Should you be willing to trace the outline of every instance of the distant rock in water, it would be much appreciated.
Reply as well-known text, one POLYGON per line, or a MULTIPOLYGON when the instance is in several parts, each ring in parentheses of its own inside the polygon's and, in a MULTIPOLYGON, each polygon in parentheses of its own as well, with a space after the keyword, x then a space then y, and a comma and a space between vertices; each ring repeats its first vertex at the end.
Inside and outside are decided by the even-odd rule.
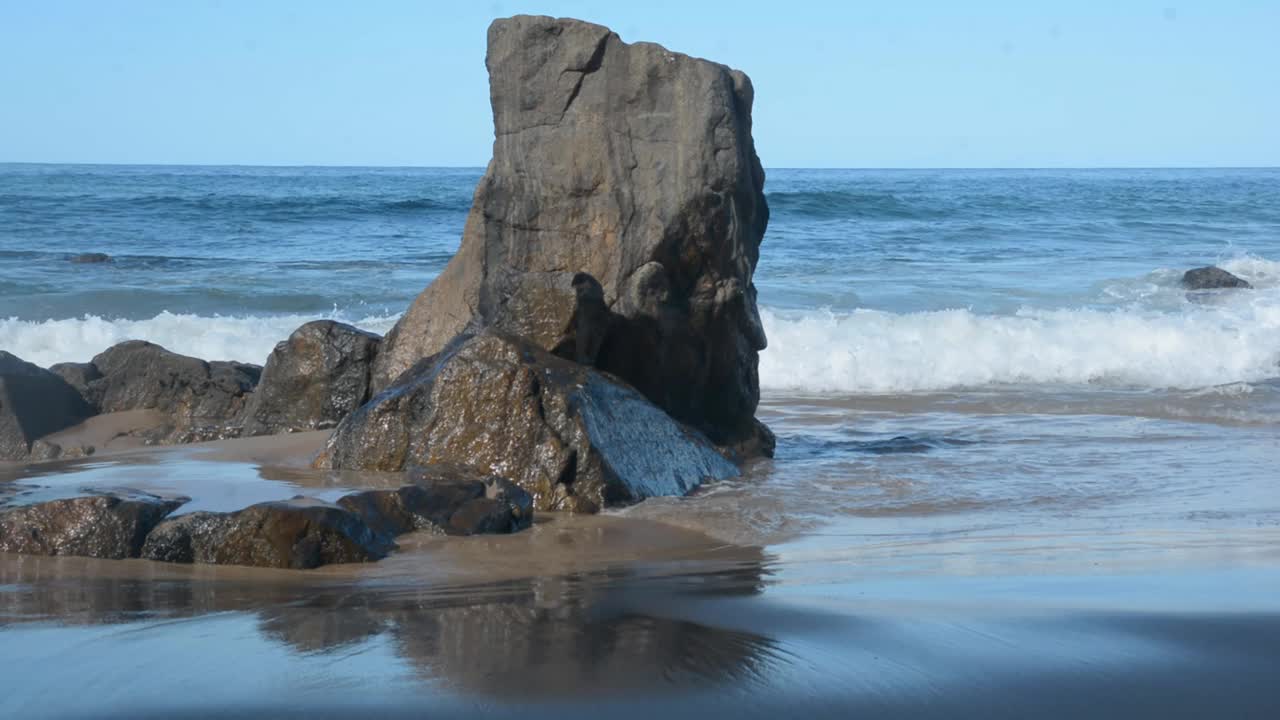
POLYGON ((649 496, 683 496, 706 480, 738 476, 738 470, 697 431, 679 424, 632 388, 600 372, 556 356, 527 341, 489 331, 474 336, 462 335, 434 357, 421 361, 393 385, 341 422, 315 464, 322 468, 394 471, 440 463, 475 467, 507 477, 533 496, 536 509, 587 511, 638 501, 649 496))
POLYGON ((186 498, 166 499, 144 494, 130 495, 97 495, 49 501, 0 511, 0 551, 42 555, 65 555, 112 559, 138 557, 148 535, 164 518, 186 502, 186 498))
POLYGON ((321 320, 308 323, 295 330, 287 340, 278 344, 267 360, 260 379, 243 412, 243 435, 259 435, 332 428, 344 417, 369 400, 372 368, 382 337, 333 320, 321 320))
POLYGON ((26 362, 8 352, 0 351, 0 460, 18 461, 27 459, 33 445, 39 438, 78 424, 94 414, 94 410, 73 387, 57 374, 26 362))
POLYGON ((153 409, 168 416, 167 426, 148 435, 147 442, 164 444, 218 439, 236 434, 228 426, 242 411, 261 374, 261 367, 232 362, 209 362, 171 352, 158 345, 142 341, 125 341, 94 357, 92 363, 101 377, 88 382, 87 395, 101 413, 143 409, 153 409))
POLYGON ((114 259, 109 255, 102 253, 85 253, 72 256, 68 259, 70 263, 79 264, 93 264, 110 262, 114 259))
POLYGON ((495 21, 489 29, 487 59, 496 138, 489 168, 479 184, 458 252, 440 276, 417 299, 389 335, 376 363, 375 389, 384 388, 421 359, 439 352, 465 328, 488 327, 592 364, 625 380, 672 416, 746 455, 772 452, 771 437, 753 417, 759 400, 758 354, 767 344, 757 308, 753 275, 768 219, 763 171, 751 137, 752 84, 743 72, 646 43, 627 44, 605 27, 575 20, 520 16, 495 21), (580 273, 600 281, 599 301, 580 273))
POLYGON ((1207 266, 1187 271, 1182 278, 1182 285, 1191 290, 1214 289, 1228 289, 1232 288, 1251 289, 1252 285, 1246 281, 1227 271, 1215 266, 1207 266))

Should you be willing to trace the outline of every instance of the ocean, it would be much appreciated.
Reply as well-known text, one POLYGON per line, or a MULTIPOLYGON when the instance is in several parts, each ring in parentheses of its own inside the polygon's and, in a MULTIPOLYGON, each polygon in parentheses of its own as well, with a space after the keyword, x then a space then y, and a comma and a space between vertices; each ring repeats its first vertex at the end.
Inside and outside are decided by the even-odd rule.
MULTIPOLYGON (((22 675, 36 685, 0 705, 24 713, 57 689, 55 675, 73 647, 96 648, 77 666, 107 687, 124 672, 163 677, 249 704, 274 701, 259 676, 309 694, 380 682, 408 696, 441 692, 465 715, 473 697, 498 698, 497 714, 515 713, 526 697, 576 702, 579 684, 607 685, 623 714, 670 710, 668 694, 618 700, 657 687, 712 708, 723 699, 705 688, 734 687, 739 710, 867 708, 885 715, 982 716, 991 691, 1016 715, 1045 709, 1036 681, 1055 688, 1063 717, 1091 696, 1141 714, 1159 706, 1166 715, 1270 703, 1280 569, 1280 169, 1038 170, 771 170, 765 183, 771 214, 755 278, 769 345, 760 358, 761 416, 778 434, 777 457, 683 499, 654 499, 610 513, 579 535, 614 553, 551 589, 545 544, 570 541, 531 531, 522 561, 546 571, 532 586, 486 594, 492 625, 424 649, 413 633, 443 633, 476 598, 455 588, 424 601, 421 568, 382 570, 399 581, 317 592, 245 590, 218 604, 148 589, 133 575, 94 570, 102 595, 71 601, 67 590, 85 570, 79 565, 0 570, 0 637, 36 651, 22 675), (535 631, 616 663, 557 659, 561 680, 516 693, 493 678, 530 667, 493 658, 513 636, 535 631), (1178 283, 1185 269, 1214 263, 1250 281, 1255 289, 1188 293, 1178 283), (173 636, 218 637, 217 653, 261 658, 248 664, 176 663, 173 636), (711 547, 652 558, 638 546, 675 541, 653 522, 711 540, 711 547), (657 622, 627 626, 598 647, 601 613, 657 622), (79 616, 62 630, 5 622, 79 616), (445 607, 434 630, 412 629, 411 618, 445 607), (174 616, 205 617, 204 624, 165 625, 174 616), (646 663, 661 666, 653 678, 628 674, 646 663), (537 623, 510 609, 514 606, 540 608, 537 623), (114 670, 133 646, 145 657, 114 670)), ((0 348, 40 365, 89 359, 115 342, 138 337, 198 357, 259 363, 297 325, 323 316, 384 333, 455 252, 480 169, 0 165, 0 348), (71 255, 107 252, 112 262, 73 265, 71 255)), ((139 466, 101 460, 21 479, 47 489, 146 479, 149 488, 235 475, 259 499, 317 491, 315 478, 254 463, 211 465, 139 466)))

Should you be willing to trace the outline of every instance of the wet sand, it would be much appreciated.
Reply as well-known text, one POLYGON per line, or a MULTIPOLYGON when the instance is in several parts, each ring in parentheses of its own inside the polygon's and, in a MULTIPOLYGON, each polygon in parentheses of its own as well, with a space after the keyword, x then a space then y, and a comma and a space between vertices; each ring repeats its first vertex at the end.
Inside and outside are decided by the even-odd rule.
MULTIPOLYGON (((1171 528, 1155 515, 1120 522, 1080 510, 1046 519, 1019 507, 894 511, 893 501, 847 514, 819 492, 826 471, 793 459, 754 465, 743 479, 679 500, 663 500, 595 517, 541 514, 532 530, 514 535, 465 538, 403 536, 400 550, 380 563, 292 571, 0 555, 0 716, 9 717, 617 717, 1047 717, 1275 717, 1280 697, 1280 528, 1271 523, 1198 521, 1171 528)), ((192 509, 226 509, 300 494, 330 500, 354 488, 396 485, 397 475, 313 471, 306 464, 325 432, 170 448, 118 448, 90 458, 0 469, 9 502, 27 502, 111 486, 192 496, 192 509)))

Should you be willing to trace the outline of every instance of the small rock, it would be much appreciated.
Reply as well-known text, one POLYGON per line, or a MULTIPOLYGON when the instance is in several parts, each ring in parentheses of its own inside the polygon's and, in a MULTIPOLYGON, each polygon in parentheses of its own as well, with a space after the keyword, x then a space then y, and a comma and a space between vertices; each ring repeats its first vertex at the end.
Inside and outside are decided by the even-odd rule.
POLYGON ((328 564, 372 562, 384 557, 395 547, 390 536, 375 532, 355 514, 340 507, 298 498, 292 501, 263 503, 230 513, 197 512, 167 520, 153 530, 142 549, 142 557, 167 562, 236 565, 277 568, 309 569, 328 564))
POLYGON ((136 340, 121 343, 96 356, 91 363, 102 376, 89 382, 86 391, 101 413, 146 409, 153 409, 169 416, 167 426, 146 436, 150 443, 196 442, 237 436, 238 431, 231 427, 235 418, 243 409, 261 374, 261 367, 239 363, 219 361, 209 362, 171 352, 158 345, 136 340))
POLYGON ((414 479, 415 484, 392 490, 371 490, 344 496, 337 504, 358 515, 376 532, 393 536, 424 529, 443 534, 458 535, 509 533, 526 528, 531 524, 533 515, 532 498, 524 491, 509 481, 496 477, 483 480, 440 481, 418 474, 414 479))
POLYGON ((76 459, 90 456, 95 453, 96 449, 93 445, 75 445, 67 447, 47 439, 43 438, 34 442, 28 459, 33 462, 39 462, 57 459, 76 459))
POLYGON ((188 498, 166 499, 144 494, 125 495, 107 494, 56 500, 8 509, 0 512, 0 551, 42 555, 68 555, 112 559, 138 557, 149 532, 164 518, 186 502, 188 498))
POLYGON ((1239 288, 1244 289, 1252 289, 1252 285, 1246 281, 1231 273, 1215 266, 1207 266, 1187 271, 1182 278, 1182 285, 1191 290, 1239 288))
POLYGON ((249 436, 332 428, 343 418, 370 398, 370 374, 381 340, 380 336, 332 320, 321 320, 308 323, 295 330, 286 341, 279 343, 268 358, 259 383, 248 401, 243 414, 243 435, 249 436))

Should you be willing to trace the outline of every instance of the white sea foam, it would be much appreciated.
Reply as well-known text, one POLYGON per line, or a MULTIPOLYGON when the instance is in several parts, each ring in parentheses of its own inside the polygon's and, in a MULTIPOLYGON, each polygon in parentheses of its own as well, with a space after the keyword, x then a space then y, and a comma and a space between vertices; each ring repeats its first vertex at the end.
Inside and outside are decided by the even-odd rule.
POLYGON ((771 346, 761 355, 760 378, 765 389, 815 392, 886 393, 1011 384, 1095 384, 1156 388, 1198 388, 1238 382, 1251 382, 1280 375, 1280 304, 1262 293, 1217 305, 1191 306, 1176 314, 1133 310, 1025 310, 1011 316, 986 316, 963 310, 899 314, 873 311, 780 313, 765 309, 762 314, 771 346))
MULTIPOLYGON (((114 320, 88 315, 81 318, 39 321, 0 319, 0 350, 7 350, 28 361, 44 366, 67 361, 84 362, 116 343, 132 339, 152 341, 176 352, 210 360, 232 360, 262 364, 277 342, 284 339, 301 324, 320 317, 305 315, 283 315, 263 317, 207 316, 163 312, 153 318, 141 320, 114 320)), ((353 318, 337 311, 326 316, 381 334, 393 327, 397 318, 393 316, 353 318)))
MULTIPOLYGON (((1280 287, 1266 288, 1269 279, 1280 279, 1280 264, 1252 257, 1222 264, 1259 285, 1259 291, 1228 293, 1197 302, 1184 301, 1177 311, 1153 308, 1024 310, 1014 315, 982 315, 964 309, 904 314, 866 310, 850 312, 761 310, 770 344, 761 356, 760 381, 766 390, 855 393, 890 393, 1013 384, 1094 384, 1157 388, 1201 388, 1280 377, 1280 287)), ((43 366, 65 361, 85 361, 111 345, 129 339, 146 339, 181 353, 209 359, 263 363, 273 346, 299 325, 318 316, 301 315, 209 317, 165 312, 146 320, 112 320, 90 315, 82 318, 40 321, 0 320, 0 347, 43 366)), ((336 311, 327 316, 382 334, 392 327, 397 316, 354 317, 336 311)))

